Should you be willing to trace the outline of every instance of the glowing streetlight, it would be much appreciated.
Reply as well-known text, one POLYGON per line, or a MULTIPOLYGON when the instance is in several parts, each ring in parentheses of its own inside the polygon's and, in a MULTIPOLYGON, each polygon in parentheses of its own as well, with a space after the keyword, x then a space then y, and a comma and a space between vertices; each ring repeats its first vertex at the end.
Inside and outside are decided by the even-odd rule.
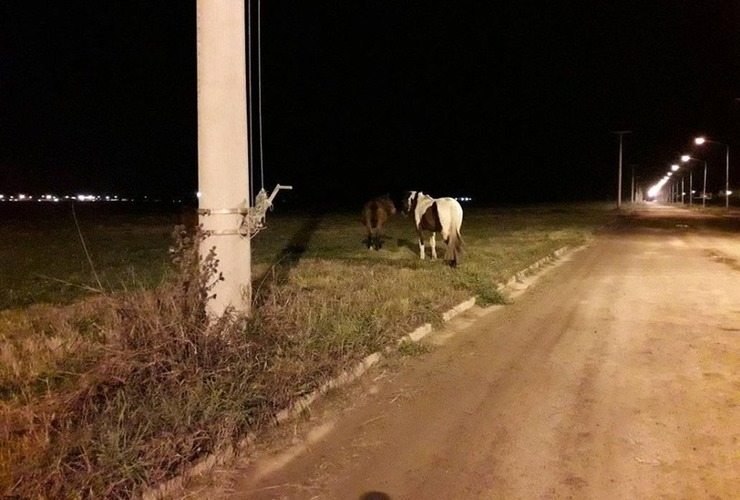
MULTIPOLYGON (((684 178, 682 174, 681 179, 681 203, 683 206, 684 202, 684 178)), ((681 167, 677 164, 673 164, 672 166, 671 164, 671 173, 673 172, 677 172, 680 168, 681 167)))
POLYGON ((729 151, 729 145, 724 143, 707 139, 704 137, 697 137, 694 139, 694 143, 701 146, 705 143, 713 143, 725 146, 726 150, 726 178, 725 191, 726 211, 729 211, 729 151))
POLYGON ((650 198, 656 198, 667 179, 667 178, 664 177, 659 180, 655 185, 649 188, 647 194, 649 199, 650 198))
POLYGON ((692 160, 704 163, 704 176, 702 194, 702 207, 705 208, 706 194, 706 188, 707 166, 707 161, 698 159, 692 157, 688 155, 682 155, 681 158, 682 162, 687 162, 692 160))
POLYGON ((673 171, 668 171, 665 176, 666 182, 668 185, 667 200, 670 204, 675 201, 675 195, 674 193, 675 183, 671 182, 673 174, 673 171))

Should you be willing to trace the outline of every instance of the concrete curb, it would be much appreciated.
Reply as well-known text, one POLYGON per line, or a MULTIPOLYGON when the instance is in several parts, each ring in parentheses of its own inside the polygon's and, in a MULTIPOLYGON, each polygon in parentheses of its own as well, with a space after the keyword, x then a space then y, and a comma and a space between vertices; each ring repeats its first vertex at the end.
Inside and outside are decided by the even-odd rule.
POLYGON ((521 283, 525 277, 532 274, 542 267, 560 258, 566 251, 571 249, 568 247, 562 247, 551 254, 540 259, 525 269, 516 273, 505 283, 499 286, 499 291, 512 286, 517 283, 521 283))
MULTIPOLYGON (((353 368, 322 384, 318 389, 277 413, 274 425, 278 425, 295 417, 310 407, 312 403, 332 389, 341 387, 358 379, 370 368, 382 359, 382 352, 376 352, 367 356, 353 368)), ((217 466, 224 464, 235 456, 237 450, 243 450, 256 440, 256 435, 251 433, 241 440, 236 448, 230 447, 209 455, 193 465, 186 473, 143 493, 142 500, 157 500, 165 497, 179 487, 187 477, 202 475, 217 466)), ((562 247, 551 254, 537 261, 523 270, 518 272, 505 283, 499 286, 499 291, 523 281, 526 276, 533 274, 537 270, 561 257, 570 247, 562 247)), ((417 342, 431 333, 433 328, 431 323, 426 323, 399 339, 398 344, 409 341, 417 342)), ((441 315, 445 323, 475 305, 476 297, 471 297, 441 315)))

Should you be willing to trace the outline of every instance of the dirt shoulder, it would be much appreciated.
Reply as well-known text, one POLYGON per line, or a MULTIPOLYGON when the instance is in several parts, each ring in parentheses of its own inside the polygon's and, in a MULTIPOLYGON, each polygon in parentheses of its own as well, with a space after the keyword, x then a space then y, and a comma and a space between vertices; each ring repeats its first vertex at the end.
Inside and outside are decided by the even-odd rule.
POLYGON ((385 359, 354 384, 323 398, 299 419, 274 430, 244 462, 213 472, 210 485, 191 485, 188 495, 200 498, 394 498, 732 498, 740 488, 737 451, 740 438, 740 293, 735 256, 739 255, 734 233, 698 231, 670 224, 664 227, 620 227, 606 233, 587 248, 562 257, 555 265, 544 267, 536 278, 519 285, 510 305, 468 310, 425 339, 426 352, 412 356, 392 356, 385 359))

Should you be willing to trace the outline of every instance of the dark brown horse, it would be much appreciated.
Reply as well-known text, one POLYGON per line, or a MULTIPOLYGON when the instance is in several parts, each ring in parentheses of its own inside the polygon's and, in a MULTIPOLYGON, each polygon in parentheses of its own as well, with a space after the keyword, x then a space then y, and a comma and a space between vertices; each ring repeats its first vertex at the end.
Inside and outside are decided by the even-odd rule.
POLYGON ((367 236, 366 241, 367 248, 378 250, 382 247, 383 241, 382 229, 387 220, 392 216, 396 214, 396 208, 389 196, 385 195, 368 201, 364 206, 362 212, 362 221, 366 229, 367 236))

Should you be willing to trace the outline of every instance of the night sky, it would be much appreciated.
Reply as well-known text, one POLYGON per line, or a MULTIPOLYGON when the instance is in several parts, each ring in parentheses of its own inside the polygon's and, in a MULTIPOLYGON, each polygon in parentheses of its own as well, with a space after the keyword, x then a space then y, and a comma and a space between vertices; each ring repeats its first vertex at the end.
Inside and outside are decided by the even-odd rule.
MULTIPOLYGON (((613 2, 506 0, 478 2, 396 1, 271 1, 261 2, 262 155, 257 117, 256 57, 253 62, 252 138, 251 145, 254 188, 291 184, 294 190, 279 196, 292 203, 362 203, 366 197, 409 189, 426 191, 434 196, 471 196, 486 203, 615 200, 619 143, 615 130, 632 130, 624 139, 624 177, 627 190, 633 169, 638 180, 656 181, 683 152, 709 160, 709 188, 724 186, 724 147, 691 148, 691 138, 698 133, 731 145, 731 184, 740 184, 740 62, 740 1, 647 0, 613 2)), ((47 2, 0 0, 0 193, 89 192, 131 195, 180 196, 197 191, 196 1, 192 0, 131 0, 47 2)), ((250 2, 253 55, 257 45, 257 1, 250 2)))

